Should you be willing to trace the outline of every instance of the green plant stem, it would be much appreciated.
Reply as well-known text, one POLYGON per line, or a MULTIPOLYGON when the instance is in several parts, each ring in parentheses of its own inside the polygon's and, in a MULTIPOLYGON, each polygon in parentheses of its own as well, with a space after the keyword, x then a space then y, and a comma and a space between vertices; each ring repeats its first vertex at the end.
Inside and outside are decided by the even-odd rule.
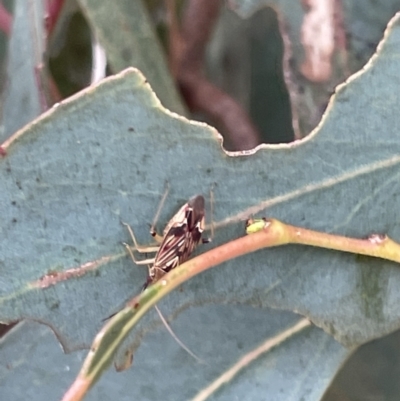
POLYGON ((252 233, 222 245, 190 260, 168 273, 164 277, 127 303, 126 307, 109 320, 96 336, 86 359, 75 381, 65 395, 63 401, 77 401, 82 399, 90 387, 96 382, 107 367, 111 364, 118 347, 145 313, 171 291, 187 280, 204 271, 221 263, 266 247, 272 247, 287 244, 300 244, 338 250, 371 256, 400 262, 400 245, 386 236, 380 236, 376 235, 364 240, 356 239, 313 231, 285 224, 275 219, 269 220, 257 220, 252 233))
POLYGON ((370 236, 366 239, 358 239, 330 234, 320 232, 289 225, 281 222, 275 219, 264 220, 265 225, 261 230, 268 230, 273 226, 275 231, 281 230, 283 243, 292 244, 300 244, 335 250, 385 259, 400 263, 400 244, 394 241, 386 235, 381 235, 375 234, 370 236), (281 228, 277 229, 279 225, 281 228))

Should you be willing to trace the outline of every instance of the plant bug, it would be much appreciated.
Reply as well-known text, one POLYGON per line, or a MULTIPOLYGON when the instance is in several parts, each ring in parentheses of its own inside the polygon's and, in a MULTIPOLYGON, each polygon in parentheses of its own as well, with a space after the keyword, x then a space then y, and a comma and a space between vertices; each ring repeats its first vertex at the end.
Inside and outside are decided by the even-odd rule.
POLYGON ((157 235, 153 224, 150 231, 152 236, 161 244, 157 247, 144 247, 139 245, 135 237, 131 228, 128 224, 123 223, 127 228, 134 243, 136 250, 141 253, 147 253, 153 251, 157 251, 154 258, 143 260, 137 260, 134 255, 130 246, 124 242, 124 244, 134 262, 139 265, 149 265, 149 275, 144 285, 144 289, 149 285, 157 281, 167 273, 187 260, 196 247, 200 242, 205 243, 211 241, 208 239, 202 239, 202 234, 204 230, 205 212, 205 203, 203 195, 196 195, 189 199, 172 218, 164 229, 163 236, 157 235))
MULTIPOLYGON (((189 199, 170 220, 163 231, 163 236, 159 236, 156 232, 155 227, 155 223, 168 193, 168 188, 161 201, 154 220, 150 230, 151 235, 161 244, 157 247, 144 247, 139 245, 135 237, 132 229, 128 224, 124 223, 128 230, 135 246, 135 250, 141 253, 156 252, 155 257, 144 260, 137 260, 134 256, 132 249, 128 244, 124 243, 127 250, 135 264, 142 265, 148 265, 149 272, 148 277, 143 287, 143 291, 150 285, 156 282, 167 273, 187 260, 196 247, 200 242, 205 243, 209 242, 209 239, 202 239, 202 234, 204 230, 205 220, 205 201, 203 195, 196 195, 189 199)), ((203 362, 182 343, 169 326, 159 309, 156 305, 155 307, 160 317, 169 332, 178 343, 183 348, 198 361, 203 362)))

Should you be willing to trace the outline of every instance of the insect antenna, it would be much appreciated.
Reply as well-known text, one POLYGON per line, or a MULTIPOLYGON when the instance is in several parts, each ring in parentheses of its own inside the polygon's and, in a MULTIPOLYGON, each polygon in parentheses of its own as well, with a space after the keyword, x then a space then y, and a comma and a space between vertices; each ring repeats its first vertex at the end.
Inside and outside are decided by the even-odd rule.
POLYGON ((156 224, 158 220, 160 214, 164 205, 164 204, 169 192, 169 184, 167 180, 166 184, 166 188, 163 195, 161 199, 153 220, 152 224, 150 228, 150 233, 155 239, 156 237, 157 242, 161 243, 163 238, 157 234, 156 229, 156 224))

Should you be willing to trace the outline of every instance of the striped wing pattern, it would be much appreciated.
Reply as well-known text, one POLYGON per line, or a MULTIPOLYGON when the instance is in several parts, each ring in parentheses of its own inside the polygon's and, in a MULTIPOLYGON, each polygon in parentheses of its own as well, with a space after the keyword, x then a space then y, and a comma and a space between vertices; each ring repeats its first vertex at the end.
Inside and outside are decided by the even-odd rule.
POLYGON ((169 222, 164 231, 164 237, 159 249, 155 257, 155 261, 152 267, 149 268, 149 277, 147 281, 147 285, 157 281, 168 272, 187 260, 201 239, 202 234, 204 230, 205 208, 205 202, 203 196, 197 195, 189 200, 177 213, 169 222))

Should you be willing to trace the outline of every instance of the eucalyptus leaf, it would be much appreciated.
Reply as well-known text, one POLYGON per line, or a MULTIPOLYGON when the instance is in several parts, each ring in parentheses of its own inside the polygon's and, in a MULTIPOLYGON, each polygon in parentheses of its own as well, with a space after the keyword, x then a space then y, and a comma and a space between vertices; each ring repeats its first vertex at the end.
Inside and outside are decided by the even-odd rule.
MULTIPOLYGON (((209 248, 244 234, 244 219, 253 214, 272 216, 294 225, 361 238, 380 231, 400 241, 399 208, 399 167, 398 112, 400 81, 397 73, 400 50, 400 14, 391 21, 378 53, 365 69, 338 88, 318 129, 307 139, 288 145, 262 146, 252 153, 224 153, 219 134, 212 127, 188 120, 164 109, 142 74, 131 68, 65 101, 25 127, 3 144, 8 156, 0 158, 0 320, 4 322, 27 318, 46 323, 52 327, 65 349, 69 351, 88 347, 105 318, 141 289, 146 276, 145 270, 132 265, 121 243, 130 239, 120 220, 130 223, 142 244, 148 241, 148 228, 168 180, 171 190, 160 218, 160 228, 189 197, 197 193, 205 195, 214 187, 215 239, 209 248), (54 285, 46 284, 42 276, 55 277, 54 285)), ((400 328, 399 292, 400 268, 394 263, 350 254, 298 246, 264 250, 225 264, 196 277, 166 299, 161 308, 167 316, 186 310, 188 334, 197 339, 189 345, 196 351, 208 346, 202 340, 203 333, 208 330, 207 315, 221 314, 221 323, 215 318, 214 330, 223 330, 222 315, 235 313, 236 306, 224 311, 220 304, 258 306, 269 322, 269 307, 303 314, 347 346, 355 346, 400 328), (201 305, 207 313, 201 320, 191 319, 195 305, 201 305)), ((140 344, 143 336, 161 326, 157 317, 149 314, 133 339, 140 344)), ((251 331, 263 338, 262 326, 242 324, 239 317, 234 327, 243 335, 251 331)), ((156 364, 165 343, 160 342, 158 348, 150 348, 144 358, 156 364)), ((346 353, 341 347, 333 346, 336 367, 346 353)), ((180 372, 194 361, 179 360, 180 372)), ((162 341, 173 341, 163 329, 162 341)), ((222 336, 213 345, 222 346, 226 340, 222 336)), ((182 385, 183 377, 170 375, 182 385)), ((156 385, 150 376, 149 392, 156 385)))
POLYGON ((82 10, 87 17, 99 42, 105 49, 111 69, 115 73, 132 66, 141 70, 146 76, 163 105, 171 110, 181 114, 186 112, 169 71, 166 60, 153 28, 146 9, 141 0, 120 0, 116 2, 110 2, 106 0, 79 0, 82 10))
MULTIPOLYGON (((208 307, 195 307, 193 313, 179 318, 173 328, 180 331, 196 322, 203 324, 207 321, 212 325, 202 334, 201 349, 196 350, 206 358, 205 364, 199 364, 184 352, 174 341, 164 329, 147 336, 142 346, 134 357, 134 369, 121 374, 111 370, 91 389, 85 400, 108 400, 115 397, 122 401, 135 399, 148 400, 160 399, 177 401, 191 399, 230 369, 242 355, 249 353, 263 341, 296 323, 300 318, 290 313, 264 310, 243 306, 220 306, 210 312, 208 307), (254 330, 238 330, 242 325, 254 330)), ((242 394, 242 399, 252 396, 257 399, 257 394, 276 394, 273 400, 302 399, 309 401, 318 401, 329 383, 329 379, 349 352, 321 330, 314 327, 308 327, 297 333, 270 351, 263 354, 251 363, 245 364, 227 385, 220 387, 212 398, 219 400, 232 399, 232 394, 242 394)), ((28 397, 33 400, 48 399, 59 400, 74 378, 86 355, 86 351, 78 351, 64 356, 56 339, 48 327, 32 322, 25 322, 15 328, 0 340, 0 354, 3 362, 0 366, 0 383, 3 397, 15 401, 24 400, 28 397), (25 383, 21 387, 22 377, 25 383)), ((193 332, 186 340, 194 347, 199 333, 193 332)))
POLYGON ((32 1, 28 7, 25 0, 16 0, 14 7, 13 23, 9 46, 7 65, 7 75, 3 89, 2 121, 1 122, 0 140, 4 140, 14 132, 38 116, 41 112, 40 96, 44 95, 40 93, 40 82, 41 76, 39 68, 40 68, 44 42, 44 31, 41 18, 43 14, 43 5, 41 0, 33 2, 32 1))

